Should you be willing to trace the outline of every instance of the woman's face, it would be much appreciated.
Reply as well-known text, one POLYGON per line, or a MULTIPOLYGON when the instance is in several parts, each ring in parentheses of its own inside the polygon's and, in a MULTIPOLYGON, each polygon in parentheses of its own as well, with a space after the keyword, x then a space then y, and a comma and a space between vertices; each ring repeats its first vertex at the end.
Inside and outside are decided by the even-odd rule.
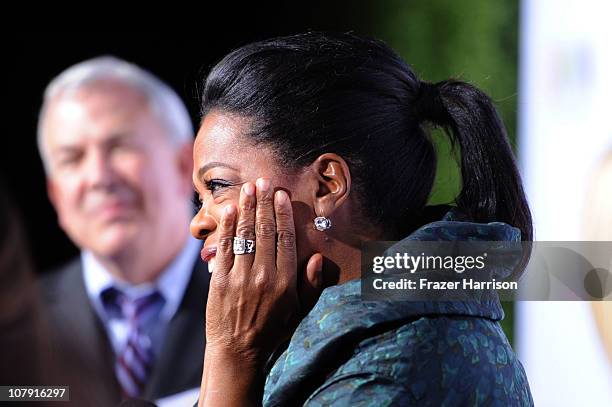
POLYGON ((191 222, 191 232, 195 238, 205 240, 201 258, 209 263, 209 270, 214 271, 216 249, 218 237, 217 230, 223 208, 232 202, 237 208, 242 185, 247 182, 255 183, 258 178, 264 177, 270 179, 274 190, 283 189, 289 194, 293 205, 297 243, 298 265, 302 265, 312 253, 308 242, 313 237, 309 227, 315 215, 309 200, 314 195, 316 187, 303 172, 291 172, 279 167, 274 153, 267 148, 251 145, 243 136, 248 128, 248 121, 233 115, 212 111, 206 115, 198 132, 194 147, 194 160, 193 183, 202 206, 191 222))

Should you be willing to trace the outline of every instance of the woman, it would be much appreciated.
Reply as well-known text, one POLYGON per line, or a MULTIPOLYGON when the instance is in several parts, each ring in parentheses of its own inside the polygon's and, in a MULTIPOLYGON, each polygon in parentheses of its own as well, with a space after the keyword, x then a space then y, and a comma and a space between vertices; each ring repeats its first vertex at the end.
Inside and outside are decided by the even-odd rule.
POLYGON ((473 86, 457 81, 426 84, 384 43, 348 34, 310 33, 249 44, 229 54, 211 70, 203 89, 201 126, 195 143, 193 180, 201 206, 191 224, 192 235, 205 241, 202 256, 213 272, 207 306, 206 332, 207 344, 199 405, 444 405, 532 405, 526 376, 496 321, 504 316, 498 301, 484 304, 360 301, 360 244, 373 240, 434 239, 531 240, 531 217, 503 127, 488 97, 473 86), (446 213, 426 207, 435 175, 435 151, 424 124, 442 125, 460 148, 463 186, 454 208, 446 213))

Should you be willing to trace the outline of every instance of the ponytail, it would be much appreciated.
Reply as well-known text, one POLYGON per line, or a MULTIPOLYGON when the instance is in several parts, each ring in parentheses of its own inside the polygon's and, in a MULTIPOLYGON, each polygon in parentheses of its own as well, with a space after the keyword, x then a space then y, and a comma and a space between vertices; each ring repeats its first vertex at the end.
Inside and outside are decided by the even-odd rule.
POLYGON ((503 125, 489 97, 484 93, 472 85, 454 80, 449 80, 434 84, 420 82, 416 105, 418 118, 442 127, 450 137, 451 145, 460 147, 462 188, 456 202, 458 207, 475 222, 486 222, 499 221, 507 223, 520 229, 523 241, 531 241, 533 237, 532 219, 513 154, 503 125))

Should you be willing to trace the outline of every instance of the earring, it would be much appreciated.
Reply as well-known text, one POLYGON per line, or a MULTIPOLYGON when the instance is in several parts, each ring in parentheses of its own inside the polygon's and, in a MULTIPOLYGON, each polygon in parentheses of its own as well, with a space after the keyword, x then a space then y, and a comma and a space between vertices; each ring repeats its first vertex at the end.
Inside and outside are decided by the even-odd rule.
POLYGON ((319 231, 324 231, 330 228, 331 228, 332 224, 330 219, 326 217, 320 216, 319 216, 314 219, 314 224, 315 228, 319 231))

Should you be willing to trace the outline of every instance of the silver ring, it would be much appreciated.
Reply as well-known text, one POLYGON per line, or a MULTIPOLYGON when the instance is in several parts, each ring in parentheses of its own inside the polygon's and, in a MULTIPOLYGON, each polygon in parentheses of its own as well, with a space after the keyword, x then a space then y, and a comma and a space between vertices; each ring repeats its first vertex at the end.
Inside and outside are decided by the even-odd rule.
POLYGON ((233 253, 236 255, 248 254, 255 253, 255 240, 242 238, 242 237, 235 236, 233 239, 233 253))

